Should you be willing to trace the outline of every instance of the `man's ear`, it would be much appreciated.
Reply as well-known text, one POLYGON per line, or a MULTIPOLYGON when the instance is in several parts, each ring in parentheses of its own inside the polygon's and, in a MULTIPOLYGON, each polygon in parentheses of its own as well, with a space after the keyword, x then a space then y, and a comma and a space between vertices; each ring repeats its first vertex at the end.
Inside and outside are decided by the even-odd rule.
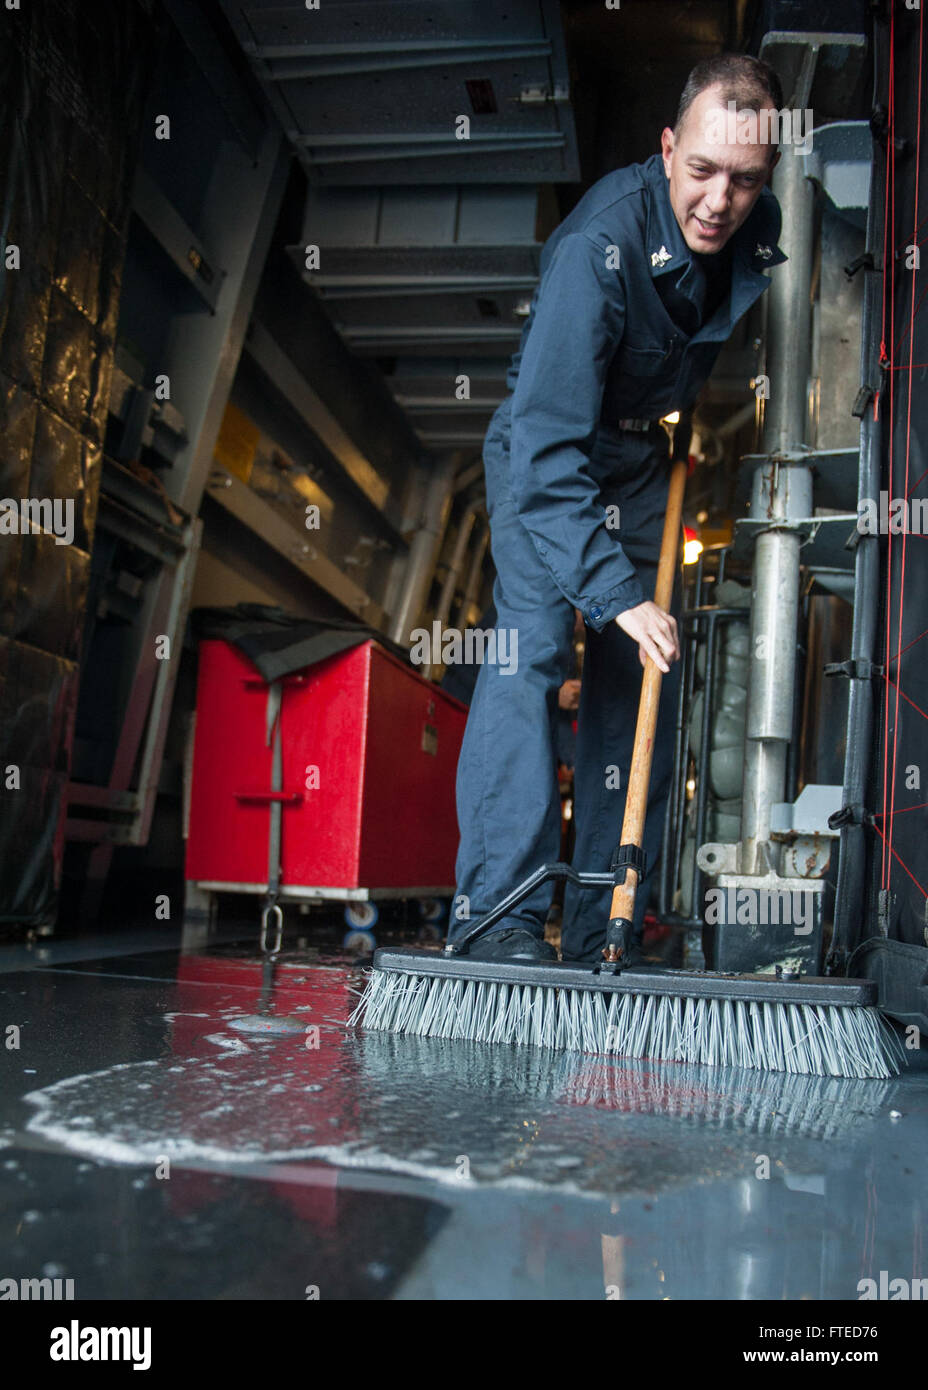
POLYGON ((768 173, 768 179, 772 174, 781 157, 781 153, 778 149, 775 153, 773 158, 770 163, 768 173))
POLYGON ((671 169, 672 157, 674 149, 674 137, 673 130, 669 127, 665 127, 662 132, 661 137, 661 149, 665 175, 669 179, 671 175, 671 169))

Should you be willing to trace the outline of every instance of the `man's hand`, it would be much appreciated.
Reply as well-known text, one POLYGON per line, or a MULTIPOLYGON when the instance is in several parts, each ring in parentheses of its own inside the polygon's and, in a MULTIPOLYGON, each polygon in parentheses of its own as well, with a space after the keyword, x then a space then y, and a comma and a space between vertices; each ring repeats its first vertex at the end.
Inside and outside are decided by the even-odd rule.
POLYGON ((673 616, 651 601, 647 601, 618 615, 615 621, 632 638, 639 643, 639 657, 643 667, 649 655, 662 672, 669 673, 669 663, 680 658, 677 624, 673 616))
POLYGON ((566 711, 573 711, 579 708, 580 689, 581 683, 579 679, 569 679, 562 684, 558 693, 558 704, 560 709, 566 711))

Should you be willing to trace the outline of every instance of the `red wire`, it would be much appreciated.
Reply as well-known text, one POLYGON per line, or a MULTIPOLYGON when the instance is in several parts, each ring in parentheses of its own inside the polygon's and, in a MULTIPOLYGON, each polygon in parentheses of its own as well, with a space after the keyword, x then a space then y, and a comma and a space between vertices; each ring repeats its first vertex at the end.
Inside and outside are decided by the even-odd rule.
MULTIPOLYGON (((892 846, 889 846, 889 850, 893 858, 897 860, 904 871, 928 899, 928 892, 907 866, 892 846)), ((887 843, 886 837, 877 825, 874 824, 877 834, 880 836, 885 848, 887 843)))
MULTIPOLYGON (((928 721, 928 713, 924 710, 909 696, 902 691, 896 683, 890 680, 889 683, 896 689, 897 695, 897 700, 899 695, 924 718, 928 721)), ((892 811, 892 815, 899 814, 899 812, 892 811)))
MULTIPOLYGON (((928 217, 921 226, 916 226, 913 240, 915 240, 924 227, 928 227, 928 217)), ((897 245, 896 249, 897 253, 901 248, 897 245)), ((921 239, 925 241, 925 238, 921 239)))
POLYGON ((899 654, 901 656, 919 641, 928 634, 928 629, 925 629, 908 643, 906 645, 899 654))
POLYGON ((928 808, 928 802, 924 803, 921 803, 902 808, 894 814, 899 815, 905 814, 918 809, 924 809, 928 808))
MULTIPOLYGON (((890 43, 889 52, 887 138, 884 202, 884 244, 880 364, 891 366, 886 351, 887 291, 891 316, 893 305, 894 270, 895 260, 889 256, 890 236, 895 244, 894 197, 892 201, 894 165, 894 6, 890 5, 890 43)), ((884 686, 884 758, 883 781, 883 823, 888 825, 889 695, 889 683, 884 686)), ((891 606, 892 599, 890 550, 892 537, 890 532, 887 551, 887 624, 885 666, 887 673, 889 669, 891 606)), ((890 459, 892 458, 893 388, 894 379, 891 370, 888 384, 889 402, 890 459)), ((886 889, 889 858, 884 838, 881 865, 881 888, 886 889)), ((889 339, 894 342, 893 324, 891 320, 889 339)))
POLYGON ((912 490, 913 492, 920 484, 928 474, 928 470, 924 471, 912 486, 912 490))
MULTIPOLYGON (((904 343, 909 331, 909 326, 906 325, 894 350, 893 357, 901 352, 904 343)), ((922 290, 916 309, 916 314, 919 310, 922 302, 928 294, 928 286, 922 290)))
POLYGON ((890 165, 890 148, 891 144, 890 129, 893 101, 893 18, 891 12, 890 29, 890 45, 888 87, 887 141, 884 198, 884 233, 883 274, 881 298, 881 336, 879 356, 881 365, 887 360, 886 347, 886 316, 887 282, 886 269, 888 262, 887 258, 890 230, 889 219, 890 165))
MULTIPOLYGON (((901 690, 901 662, 906 560, 908 529, 902 534, 902 555, 900 572, 896 680, 896 692, 893 735, 893 770, 890 798, 890 818, 888 826, 888 847, 891 855, 898 858, 893 848, 899 714, 899 701, 901 690)), ((916 299, 916 277, 912 275, 909 333, 909 372, 906 405, 905 472, 903 496, 908 497, 911 450, 912 371, 914 351, 916 299)), ((913 223, 918 226, 920 155, 921 109, 924 46, 924 10, 920 10, 917 119, 915 162, 915 185, 913 223)), ((890 439, 890 476, 892 476, 892 443, 890 439)), ((915 702, 905 698, 911 705, 915 702)))

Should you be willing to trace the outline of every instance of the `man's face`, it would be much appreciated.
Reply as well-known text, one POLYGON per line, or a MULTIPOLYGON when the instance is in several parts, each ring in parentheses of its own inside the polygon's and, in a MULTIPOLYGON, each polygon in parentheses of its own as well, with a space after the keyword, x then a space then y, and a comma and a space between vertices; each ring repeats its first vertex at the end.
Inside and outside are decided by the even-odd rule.
MULTIPOLYGON (((700 93, 687 111, 677 140, 669 127, 662 132, 662 152, 671 205, 689 249, 699 254, 718 253, 748 217, 779 157, 778 152, 771 162, 771 145, 764 143, 737 143, 738 120, 729 121, 726 103, 722 100, 720 87, 713 86, 700 93), (728 144, 728 135, 736 136, 735 142, 728 144)), ((753 134, 777 129, 777 124, 768 125, 766 116, 756 122, 753 134)))

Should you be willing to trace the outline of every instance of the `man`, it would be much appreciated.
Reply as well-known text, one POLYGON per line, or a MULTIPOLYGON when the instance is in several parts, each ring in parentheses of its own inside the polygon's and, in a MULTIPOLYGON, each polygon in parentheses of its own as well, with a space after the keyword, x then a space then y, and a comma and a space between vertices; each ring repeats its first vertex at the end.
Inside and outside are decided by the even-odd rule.
MULTIPOLYGON (((782 107, 780 84, 769 66, 743 55, 722 55, 697 65, 683 90, 674 129, 663 129, 661 154, 608 175, 591 188, 543 246, 540 282, 506 381, 511 393, 495 412, 483 446, 499 627, 518 631, 518 670, 482 666, 459 760, 457 793, 460 845, 450 935, 463 932, 541 864, 557 860, 561 824, 554 754, 558 692, 569 666, 575 607, 581 609, 587 630, 575 766, 576 868, 604 873, 619 840, 640 692, 641 666, 649 656, 664 673, 643 847, 650 872, 658 856, 672 760, 673 717, 679 678, 679 581, 670 613, 652 603, 669 481, 668 439, 659 419, 676 410, 685 418, 735 323, 770 284, 762 271, 786 259, 777 247, 781 211, 766 183, 780 154, 760 137, 777 129, 768 112, 782 107), (728 120, 728 102, 769 115, 753 122, 728 120), (727 142, 748 132, 755 143, 727 142)), ((542 961, 556 954, 542 939, 551 887, 546 884, 471 949, 482 958, 542 961)), ((568 889, 562 935, 563 959, 594 961, 604 944, 610 893, 568 889)), ((647 890, 637 893, 635 931, 640 940, 647 890)))
MULTIPOLYGON (((572 677, 563 682, 558 692, 558 720, 556 744, 557 762, 572 771, 574 763, 574 737, 573 733, 574 715, 578 708, 581 681, 572 677)), ((444 672, 440 682, 441 688, 463 703, 469 706, 473 700, 476 684, 481 666, 476 664, 460 663, 449 665, 444 672)), ((495 606, 492 602, 477 621, 477 628, 484 632, 494 630, 497 624, 497 615, 495 606)), ((583 622, 579 610, 575 610, 575 636, 582 638, 583 622)))

